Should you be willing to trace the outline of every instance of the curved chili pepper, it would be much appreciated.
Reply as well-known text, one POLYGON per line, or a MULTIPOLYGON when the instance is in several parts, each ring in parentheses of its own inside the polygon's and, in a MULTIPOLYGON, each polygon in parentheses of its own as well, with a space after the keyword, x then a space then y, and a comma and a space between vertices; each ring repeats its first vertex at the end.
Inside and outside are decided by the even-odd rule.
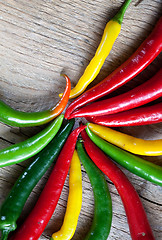
POLYGON ((92 186, 93 191, 94 195, 94 216, 91 228, 90 229, 84 240, 107 240, 110 231, 112 219, 112 203, 110 194, 107 183, 103 174, 102 173, 95 165, 87 155, 84 150, 81 142, 77 142, 77 151, 80 159, 86 171, 92 186))
POLYGON ((1 240, 6 240, 10 231, 14 231, 17 227, 16 222, 20 215, 27 199, 30 194, 32 190, 47 170, 57 157, 67 138, 71 131, 74 124, 74 120, 72 121, 67 121, 66 123, 59 131, 52 141, 37 155, 34 160, 25 170, 18 179, 11 190, 9 194, 3 203, 0 210, 0 228, 2 231, 2 236, 3 236, 1 240))
POLYGON ((123 85, 132 79, 142 71, 159 55, 162 50, 162 16, 151 33, 148 37, 140 46, 130 58, 114 71, 102 81, 84 93, 70 104, 67 109, 65 113, 65 118, 68 118, 71 113, 76 109, 86 104, 96 100, 110 93, 123 85))
POLYGON ((123 150, 107 142, 99 137, 95 134, 87 127, 86 130, 88 135, 95 144, 104 152, 111 158, 119 164, 131 172, 142 178, 147 180, 160 186, 162 186, 162 167, 152 163, 134 155, 123 150))
POLYGON ((106 156, 90 139, 87 135, 85 131, 83 131, 81 135, 84 141, 84 145, 87 152, 90 157, 100 170, 104 172, 114 184, 122 200, 125 210, 127 217, 128 222, 131 236, 133 240, 143 240, 141 239, 149 240, 153 240, 154 238, 153 234, 148 221, 147 218, 145 211, 138 195, 132 184, 129 181, 125 174, 106 156))
POLYGON ((74 152, 70 167, 69 182, 69 194, 68 198, 67 207, 65 215, 63 224, 60 230, 52 235, 52 236, 51 240, 56 240, 54 239, 63 240, 68 240, 72 239, 76 229, 79 216, 81 210, 82 202, 82 179, 81 166, 78 155, 76 150, 74 150, 74 152))
POLYGON ((6 104, 4 102, 0 101, 0 121, 11 126, 22 127, 36 126, 41 125, 47 123, 55 118, 60 115, 65 108, 69 99, 70 89, 71 91, 71 85, 70 80, 66 75, 62 75, 65 77, 66 81, 66 88, 64 93, 61 99, 57 105, 51 109, 41 112, 23 112, 15 110, 10 107, 6 104))
POLYGON ((95 124, 90 123, 88 126, 94 133, 103 139, 127 151, 135 154, 149 156, 157 156, 162 155, 162 139, 154 140, 145 140, 128 135, 124 133, 119 132, 109 128, 95 124))
POLYGON ((12 239, 13 240, 36 240, 39 238, 51 217, 55 209, 61 193, 68 172, 75 147, 78 135, 85 127, 86 126, 81 126, 73 131, 69 136, 57 160, 53 170, 40 196, 35 206, 21 227, 14 235, 12 239))
POLYGON ((152 78, 142 84, 131 90, 127 92, 120 95, 115 96, 115 97, 93 103, 89 105, 75 111, 70 115, 68 119, 70 119, 76 117, 80 117, 99 116, 106 115, 124 111, 130 109, 143 105, 156 99, 162 96, 162 67, 152 78))
POLYGON ((87 117, 86 119, 90 122, 96 123, 102 125, 112 127, 127 126, 144 125, 158 123, 162 122, 162 101, 161 103, 155 104, 151 106, 142 107, 135 109, 128 110, 123 112, 119 112, 119 113, 101 116, 93 117, 87 117))
MULTIPOLYGON (((70 98, 74 98, 80 95, 87 87, 96 77, 100 71, 103 64, 104 64, 105 60, 109 54, 115 41, 119 34, 121 29, 122 19, 123 21, 124 14, 129 5, 131 1, 132 0, 126 0, 125 2, 119 11, 112 20, 109 21, 106 26, 100 43, 95 54, 95 55, 85 70, 85 71, 79 80, 76 86, 71 90, 69 99, 70 98)), ((58 95, 61 97, 62 95, 63 94, 58 95)))
POLYGON ((0 167, 2 167, 18 163, 23 161, 35 155, 43 149, 52 139, 56 134, 61 126, 64 116, 65 115, 61 115, 55 119, 52 123, 39 133, 32 137, 24 141, 13 145, 4 149, 0 150, 0 167))

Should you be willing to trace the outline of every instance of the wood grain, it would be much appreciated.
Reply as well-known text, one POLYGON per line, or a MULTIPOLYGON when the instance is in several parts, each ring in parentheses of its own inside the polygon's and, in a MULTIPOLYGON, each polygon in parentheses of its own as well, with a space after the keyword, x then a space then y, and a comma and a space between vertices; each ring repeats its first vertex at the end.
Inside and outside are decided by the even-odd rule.
MULTIPOLYGON (((117 12, 123 1, 119 0, 92 0, 86 1, 72 0, 34 0, 30 1, 20 0, 0 0, 0 98, 14 108, 24 111, 38 111, 46 109, 56 104, 59 99, 57 95, 65 89, 65 81, 60 75, 61 72, 68 74, 72 81, 72 86, 75 86, 79 78, 93 56, 101 38, 106 23, 117 12)), ((121 32, 116 42, 99 75, 91 86, 103 79, 131 55, 135 50, 149 34, 160 16, 162 8, 161 0, 144 0, 138 4, 139 1, 134 0, 126 12, 121 32)), ((122 168, 136 189, 141 198, 156 239, 158 240, 162 239, 162 189, 130 173, 122 168)), ((82 167, 83 181, 83 204, 76 232, 73 239, 78 240, 84 239, 93 219, 93 195, 89 180, 83 168, 82 167)), ((131 239, 123 206, 120 198, 112 182, 107 178, 113 202, 113 221, 109 239, 131 239)), ((0 126, 0 148, 2 149, 13 144, 24 140, 41 130, 40 127, 34 128, 16 128, 7 126, 1 123, 0 126)), ((32 159, 30 159, 21 163, 0 169, 0 203, 4 200, 17 178, 32 159)), ((40 239, 49 239, 52 233, 60 228, 64 216, 68 194, 68 177, 67 179, 57 207, 53 216, 40 239)), ((135 127, 120 128, 121 131, 146 139, 154 139, 162 137, 162 124, 155 124, 155 125, 135 127)), ((162 57, 160 55, 151 65, 138 76, 123 87, 111 95, 118 94, 132 88, 152 76, 159 68, 161 64, 162 57)), ((50 168, 45 175, 33 190, 25 206, 19 221, 20 222, 25 218, 38 198, 44 185, 47 180, 51 170, 50 168)), ((147 157, 146 159, 162 165, 162 157, 147 157)))

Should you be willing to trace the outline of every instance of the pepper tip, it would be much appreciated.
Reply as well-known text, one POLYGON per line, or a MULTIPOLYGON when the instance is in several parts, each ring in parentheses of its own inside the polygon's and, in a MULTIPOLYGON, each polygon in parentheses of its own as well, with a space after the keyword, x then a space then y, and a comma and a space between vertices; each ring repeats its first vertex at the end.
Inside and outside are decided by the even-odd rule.
POLYGON ((64 93, 60 93, 59 96, 61 98, 63 94, 64 93))

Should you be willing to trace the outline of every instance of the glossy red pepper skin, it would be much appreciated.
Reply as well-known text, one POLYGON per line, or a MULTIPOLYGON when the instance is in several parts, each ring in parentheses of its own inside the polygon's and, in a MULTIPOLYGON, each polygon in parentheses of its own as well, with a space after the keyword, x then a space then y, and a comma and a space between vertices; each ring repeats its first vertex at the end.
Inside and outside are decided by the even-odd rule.
POLYGON ((68 172, 75 147, 78 135, 86 126, 81 126, 73 131, 69 136, 59 156, 52 172, 39 198, 35 206, 23 224, 17 232, 13 235, 12 240, 37 240, 40 236, 44 230, 52 215, 55 209, 61 193, 68 172))
POLYGON ((68 118, 71 113, 76 109, 86 104, 96 100, 110 93, 123 85, 132 79, 142 71, 159 55, 162 50, 162 16, 157 23, 155 27, 152 32, 140 46, 129 59, 125 62, 108 76, 103 80, 95 86, 84 93, 70 104, 65 113, 65 118, 68 118))
POLYGON ((158 123, 162 122, 162 102, 159 103, 151 106, 137 108, 114 114, 107 115, 94 117, 87 117, 86 119, 90 122, 97 123, 97 124, 109 127, 131 126, 142 125, 144 125, 158 123))
POLYGON ((85 148, 89 156, 99 169, 105 173, 114 184, 122 200, 126 213, 129 226, 132 239, 133 240, 153 240, 154 238, 153 234, 148 221, 147 218, 145 211, 138 195, 132 184, 131 184, 126 176, 101 150, 92 142, 84 130, 81 134, 85 148))
POLYGON ((127 92, 108 99, 96 102, 93 103, 89 105, 79 109, 73 112, 69 117, 69 119, 77 117, 102 116, 103 115, 113 114, 119 112, 125 111, 129 109, 135 108, 139 106, 143 105, 156 99, 161 97, 162 95, 162 67, 152 78, 142 84, 127 92))

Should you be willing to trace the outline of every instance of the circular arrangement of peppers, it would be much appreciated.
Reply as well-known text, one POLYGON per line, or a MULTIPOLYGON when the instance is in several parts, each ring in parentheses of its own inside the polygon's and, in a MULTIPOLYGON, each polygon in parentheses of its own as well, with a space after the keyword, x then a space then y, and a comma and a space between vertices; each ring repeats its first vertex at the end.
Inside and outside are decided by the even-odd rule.
POLYGON ((9 147, 0 151, 0 168, 21 162, 35 155, 33 162, 29 165, 17 180, 1 207, 0 212, 0 229, 2 233, 1 240, 36 240, 41 236, 56 207, 67 175, 70 167, 68 202, 63 224, 60 230, 52 235, 51 239, 67 240, 72 238, 76 229, 78 218, 81 210, 82 200, 82 188, 81 161, 87 173, 91 183, 94 195, 94 216, 92 225, 85 239, 87 240, 93 239, 107 240, 110 231, 112 219, 112 204, 109 189, 104 174, 113 182, 123 202, 132 239, 136 240, 143 239, 152 240, 154 237, 138 194, 126 176, 114 162, 119 164, 131 172, 157 185, 162 186, 162 167, 158 166, 135 155, 154 156, 162 155, 162 139, 154 140, 145 140, 133 137, 110 128, 109 127, 144 125, 162 122, 162 102, 150 105, 144 105, 162 96, 162 68, 152 78, 135 88, 127 92, 105 100, 100 100, 101 97, 106 96, 132 79, 142 71, 158 56, 162 49, 162 17, 160 18, 152 32, 131 57, 101 82, 87 91, 84 90, 95 78, 98 74, 116 39, 120 31, 124 14, 131 0, 126 0, 117 14, 107 23, 99 46, 93 58, 75 87, 71 90, 70 79, 65 74, 66 84, 65 92, 61 96, 60 102, 53 108, 46 111, 29 113, 16 111, 0 100, 0 121, 6 124, 19 127, 36 126, 52 121, 48 126, 36 135, 22 142, 9 147), (17 230, 17 221, 32 190, 54 161, 55 163, 52 172, 36 204, 22 225, 17 230), (72 130, 77 117, 85 117, 88 123, 72 130), (77 98, 66 108, 65 115, 61 114, 67 105, 69 98, 77 98), (80 132, 82 138, 77 141, 80 132))

